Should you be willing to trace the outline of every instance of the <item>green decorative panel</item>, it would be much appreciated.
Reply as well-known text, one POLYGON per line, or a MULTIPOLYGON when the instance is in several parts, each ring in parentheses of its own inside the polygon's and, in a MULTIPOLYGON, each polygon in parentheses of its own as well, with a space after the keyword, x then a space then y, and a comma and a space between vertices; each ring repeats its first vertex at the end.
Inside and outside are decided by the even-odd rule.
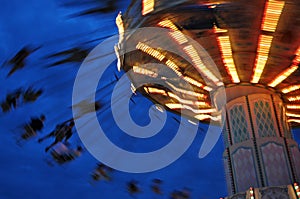
POLYGON ((258 133, 260 137, 276 137, 276 133, 275 128, 274 121, 272 117, 272 113, 270 103, 266 101, 258 101, 254 103, 254 112, 256 120, 257 127, 258 133))
POLYGON ((230 116, 231 134, 233 138, 235 144, 249 139, 248 124, 247 120, 246 119, 246 114, 243 105, 237 105, 230 109, 230 116))

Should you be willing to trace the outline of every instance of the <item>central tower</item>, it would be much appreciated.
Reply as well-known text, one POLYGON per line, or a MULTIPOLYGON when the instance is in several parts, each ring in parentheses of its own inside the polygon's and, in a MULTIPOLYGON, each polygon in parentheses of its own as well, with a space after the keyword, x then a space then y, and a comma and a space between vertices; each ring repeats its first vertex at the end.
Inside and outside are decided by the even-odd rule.
MULTIPOLYGON (((225 89, 227 97, 227 104, 222 111, 226 111, 226 126, 223 133, 224 137, 225 149, 223 156, 228 190, 229 195, 246 191, 251 187, 271 187, 292 184, 300 180, 300 155, 297 143, 293 140, 287 120, 285 107, 279 94, 275 93, 274 90, 267 89, 263 87, 256 86, 250 85, 234 85, 225 89)), ((217 91, 214 97, 216 101, 222 97, 217 91)))

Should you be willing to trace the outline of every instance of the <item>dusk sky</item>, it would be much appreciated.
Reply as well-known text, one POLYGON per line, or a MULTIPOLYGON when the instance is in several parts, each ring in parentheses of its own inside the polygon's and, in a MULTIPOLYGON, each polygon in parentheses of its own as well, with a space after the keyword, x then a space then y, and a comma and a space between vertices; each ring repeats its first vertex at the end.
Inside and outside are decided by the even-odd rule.
MULTIPOLYGON (((130 0, 118 4, 118 9, 113 13, 76 17, 70 16, 97 5, 92 3, 64 7, 61 2, 69 3, 73 1, 43 0, 3 0, 0 7, 0 64, 0 102, 4 101, 7 94, 19 88, 27 88, 31 86, 37 89, 41 89, 45 91, 36 102, 28 104, 21 104, 16 109, 6 113, 0 112, 0 148, 1 152, 0 177, 0 199, 29 198, 105 198, 120 199, 131 198, 126 189, 126 183, 132 180, 136 180, 141 190, 134 198, 148 199, 161 198, 168 198, 172 191, 186 188, 191 191, 191 198, 200 199, 209 199, 227 196, 227 191, 222 159, 223 147, 222 137, 218 140, 217 144, 205 158, 199 159, 198 154, 207 130, 208 124, 200 124, 197 135, 192 145, 183 156, 167 167, 157 171, 141 174, 133 174, 117 171, 112 172, 112 181, 108 182, 104 181, 92 182, 91 174, 98 162, 86 149, 78 159, 63 165, 56 165, 51 166, 46 162, 53 161, 48 153, 43 150, 52 142, 54 137, 42 143, 36 141, 54 129, 56 125, 72 117, 72 91, 75 78, 80 64, 65 64, 50 68, 46 67, 61 59, 59 58, 51 59, 46 56, 78 46, 91 50, 102 41, 87 42, 99 38, 103 38, 116 35, 118 31, 114 21, 119 11, 125 12, 130 0), (18 145, 16 142, 23 130, 21 126, 30 121, 30 117, 36 117, 42 114, 46 116, 45 127, 39 135, 18 145), (25 67, 7 78, 10 67, 4 64, 26 45, 31 45, 35 47, 42 47, 27 58, 25 67), (157 178, 163 181, 161 187, 164 194, 157 197, 151 190, 151 181, 157 178)), ((106 134, 115 144, 125 149, 140 152, 150 151, 160 148, 170 141, 177 131, 178 123, 174 118, 181 119, 178 115, 168 112, 167 121, 161 132, 152 138, 140 140, 124 134, 116 125, 110 110, 110 98, 113 87, 116 82, 115 74, 119 77, 124 73, 118 73, 115 60, 109 68, 99 83, 96 99, 103 105, 99 112, 98 119, 106 134)), ((137 93, 133 98, 134 102, 130 104, 131 116, 136 123, 143 126, 149 123, 148 112, 152 105, 151 101, 137 93)), ((75 132, 70 141, 71 148, 82 144, 75 132)), ((295 139, 300 143, 300 131, 294 131, 295 139)), ((107 49, 107 53, 115 57, 113 49, 107 49)))

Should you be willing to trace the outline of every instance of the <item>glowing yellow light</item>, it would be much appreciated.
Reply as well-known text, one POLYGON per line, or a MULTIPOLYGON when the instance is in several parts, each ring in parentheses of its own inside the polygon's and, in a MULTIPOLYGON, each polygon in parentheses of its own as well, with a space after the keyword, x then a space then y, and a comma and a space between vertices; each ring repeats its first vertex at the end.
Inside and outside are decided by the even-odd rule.
POLYGON ((288 77, 299 68, 298 67, 297 65, 293 65, 278 75, 272 82, 268 84, 271 87, 275 87, 283 81, 288 77))
POLYGON ((178 31, 174 31, 174 32, 169 33, 173 39, 174 39, 181 45, 188 42, 187 38, 186 38, 182 32, 178 31))
POLYGON ((275 32, 281 14, 285 4, 285 2, 284 1, 268 0, 270 1, 266 2, 265 10, 262 25, 262 30, 266 31, 275 32))
POLYGON ((232 50, 230 42, 229 36, 219 36, 217 38, 220 48, 222 54, 223 62, 229 75, 230 75, 233 82, 235 83, 239 83, 240 81, 236 68, 234 62, 232 54, 232 50))
POLYGON ((287 108, 290 109, 300 109, 300 105, 287 105, 287 108))
POLYGON ((210 115, 202 114, 198 114, 200 115, 195 115, 194 117, 199 120, 212 119, 210 120, 216 121, 220 121, 221 120, 221 116, 215 116, 215 117, 210 115))
POLYGON ((300 117, 300 114, 286 113, 286 116, 291 117, 300 117))
POLYGON ((285 88, 281 91, 285 94, 290 92, 295 91, 299 89, 300 89, 300 85, 293 85, 291 86, 290 86, 286 88, 285 88))
POLYGON ((300 123, 300 119, 289 119, 288 122, 291 122, 300 123))
POLYGON ((196 50, 192 45, 189 45, 183 48, 186 53, 190 56, 192 60, 195 65, 195 67, 198 71, 202 73, 209 79, 213 81, 216 85, 220 86, 224 85, 223 84, 203 63, 196 50))
POLYGON ((299 46, 295 54, 296 56, 294 59, 294 63, 297 64, 300 62, 300 48, 299 46))
POLYGON ((225 29, 221 29, 216 26, 214 26, 213 31, 214 29, 214 33, 225 33, 229 31, 225 29))
POLYGON ((143 0, 142 7, 142 15, 145 15, 153 11, 154 11, 155 1, 156 0, 143 0))
POLYGON ((174 23, 170 20, 166 19, 167 20, 164 20, 158 23, 159 26, 163 27, 168 28, 174 31, 175 32, 170 32, 169 35, 176 41, 180 44, 180 45, 188 42, 188 41, 184 34, 180 31, 179 30, 174 23))
POLYGON ((119 34, 119 43, 123 42, 124 38, 124 34, 125 30, 123 21, 121 12, 119 12, 118 16, 116 18, 116 24, 118 28, 119 34))
POLYGON ((181 73, 179 68, 173 61, 169 60, 167 60, 166 63, 167 66, 176 73, 179 77, 182 76, 182 73, 181 73))
POLYGON ((144 75, 155 78, 159 75, 158 74, 150 70, 136 66, 133 66, 133 70, 135 73, 144 75))
POLYGON ((168 103, 164 105, 168 106, 167 107, 173 110, 176 109, 186 109, 192 111, 194 113, 198 114, 211 113, 216 111, 213 109, 194 109, 191 107, 187 105, 176 103, 168 103))
POLYGON ((162 61, 165 57, 166 56, 162 54, 158 51, 145 44, 141 42, 139 42, 136 47, 138 49, 144 52, 157 59, 160 61, 162 61))
POLYGON ((148 88, 145 87, 144 89, 147 93, 152 94, 158 94, 162 95, 167 96, 167 92, 165 90, 161 89, 159 89, 151 87, 146 87, 148 88))
POLYGON ((171 88, 172 89, 177 92, 188 95, 199 98, 205 98, 206 96, 206 95, 192 91, 187 90, 178 88, 171 84, 172 83, 166 82, 171 88))
POLYGON ((300 99, 300 95, 296 96, 291 96, 287 98, 289 101, 299 101, 300 99))
POLYGON ((272 42, 273 36, 264 35, 260 35, 259 44, 257 51, 257 56, 254 70, 254 74, 252 78, 251 83, 258 83, 267 61, 270 48, 272 42))
POLYGON ((169 92, 168 91, 168 95, 172 98, 177 100, 181 103, 190 105, 201 106, 207 106, 208 104, 204 101, 199 101, 189 100, 183 99, 173 93, 169 92))
POLYGON ((208 91, 212 91, 212 88, 209 87, 204 85, 196 80, 193 79, 187 76, 182 77, 185 79, 183 80, 185 80, 191 84, 192 84, 198 87, 203 88, 203 89, 208 91))
POLYGON ((208 91, 210 91, 213 89, 209 87, 204 85, 201 83, 187 76, 183 76, 183 75, 180 71, 179 67, 172 61, 171 60, 167 60, 166 63, 167 66, 171 69, 180 77, 181 77, 185 80, 191 84, 192 84, 200 88, 202 88, 208 91))
POLYGON ((165 20, 164 20, 158 23, 159 26, 169 28, 175 31, 179 30, 178 29, 171 20, 167 19, 165 20))

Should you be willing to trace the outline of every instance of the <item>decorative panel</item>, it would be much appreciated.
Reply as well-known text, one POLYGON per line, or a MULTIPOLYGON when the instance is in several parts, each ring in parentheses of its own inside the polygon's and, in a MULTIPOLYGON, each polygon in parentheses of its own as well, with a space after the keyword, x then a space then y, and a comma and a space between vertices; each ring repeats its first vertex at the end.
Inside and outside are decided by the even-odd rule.
POLYGON ((253 158, 254 157, 253 152, 251 148, 239 148, 232 153, 232 163, 234 172, 235 182, 237 190, 236 189, 237 192, 246 191, 251 186, 257 187, 257 177, 255 169, 255 164, 253 158))
POLYGON ((294 145, 294 147, 293 145, 290 149, 292 158, 294 165, 295 171, 296 169, 295 173, 298 183, 300 180, 300 154, 299 149, 298 147, 294 145))
POLYGON ((265 137, 278 137, 280 136, 278 126, 277 126, 275 114, 273 106, 271 97, 270 95, 262 94, 254 94, 248 96, 251 113, 253 125, 255 132, 256 137, 264 138, 265 137))
POLYGON ((284 151, 284 149, 283 145, 275 143, 276 142, 270 142, 262 146, 261 145, 261 150, 263 162, 263 168, 262 168, 265 173, 266 177, 266 186, 273 186, 286 185, 291 183, 291 178, 289 172, 289 168, 287 164, 288 160, 284 151))
POLYGON ((246 115, 245 110, 243 105, 235 105, 229 110, 230 116, 230 120, 229 120, 231 128, 231 132, 233 139, 234 143, 237 143, 245 141, 249 139, 248 125, 248 121, 246 119, 246 115))

